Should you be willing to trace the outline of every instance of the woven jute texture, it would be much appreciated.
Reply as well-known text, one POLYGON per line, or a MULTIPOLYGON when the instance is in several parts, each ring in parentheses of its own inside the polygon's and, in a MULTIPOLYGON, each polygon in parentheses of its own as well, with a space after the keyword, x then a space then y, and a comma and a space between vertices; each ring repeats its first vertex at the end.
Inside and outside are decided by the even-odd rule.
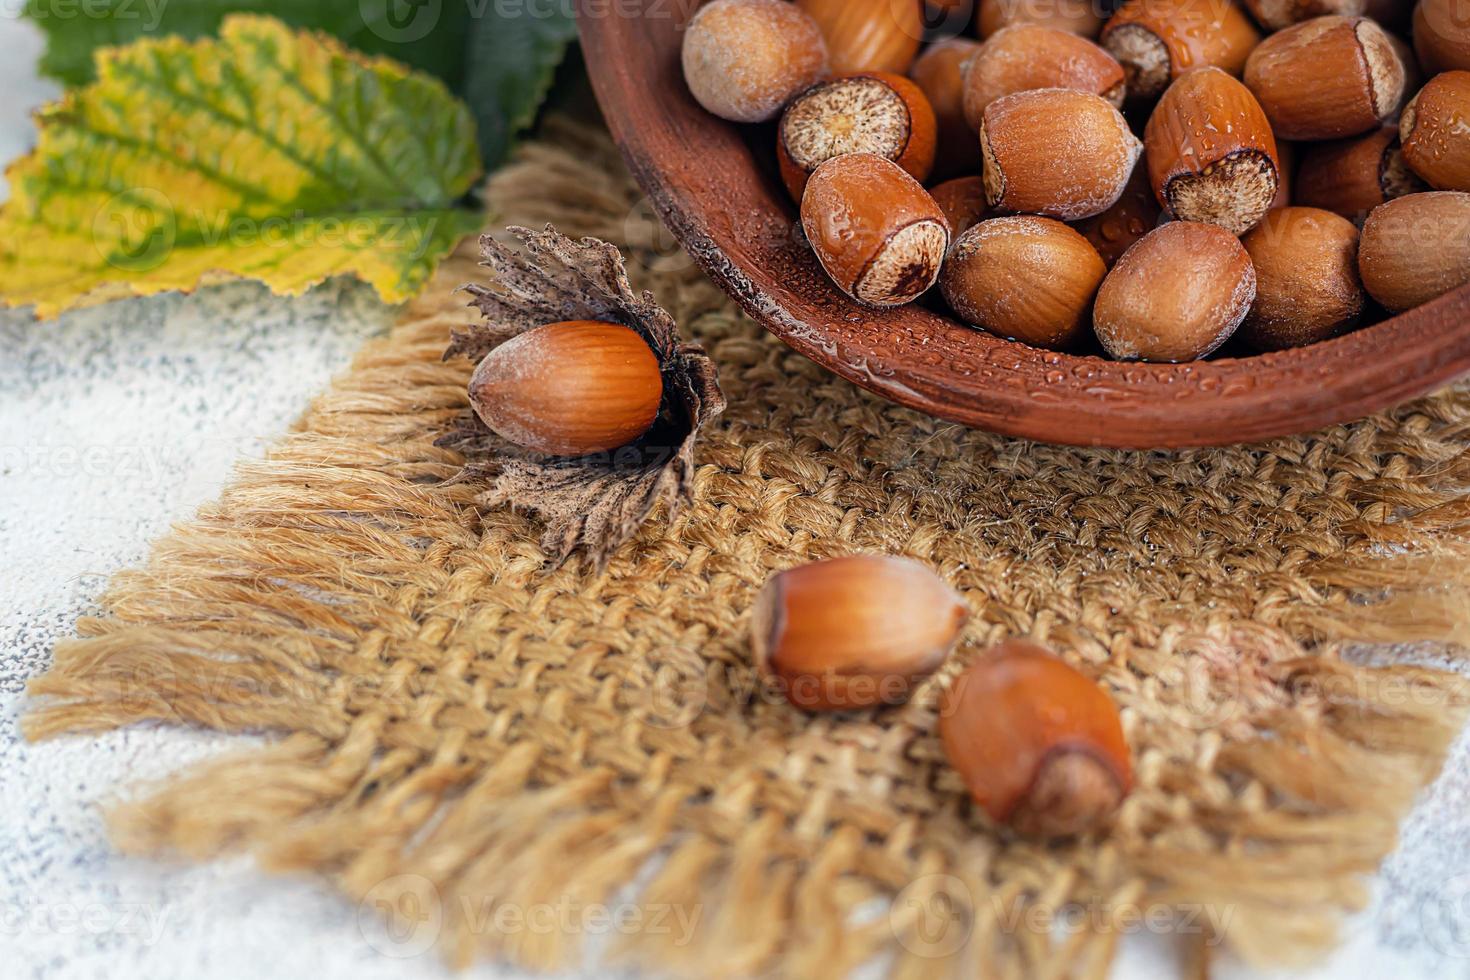
POLYGON ((458 963, 489 955, 545 968, 577 966, 590 938, 607 958, 673 974, 836 976, 870 963, 904 977, 1101 975, 1137 910, 1178 909, 1174 932, 1196 966, 1224 942, 1253 960, 1301 959, 1327 946, 1342 915, 1365 902, 1364 878, 1393 846, 1398 819, 1438 768, 1466 701, 1455 676, 1382 655, 1381 645, 1466 640, 1469 398, 1448 392, 1371 420, 1249 448, 1179 453, 1078 450, 1016 441, 947 424, 891 405, 827 374, 766 336, 662 236, 603 134, 560 126, 490 183, 495 224, 543 225, 624 245, 633 274, 717 360, 730 406, 698 446, 694 502, 672 523, 658 516, 599 573, 585 559, 549 567, 531 516, 475 506, 476 485, 450 482, 463 460, 435 443, 465 410, 468 362, 440 362, 450 332, 473 316, 452 288, 483 275, 468 242, 385 340, 373 344, 264 461, 247 464, 222 498, 159 543, 147 565, 116 577, 102 606, 33 685, 32 737, 101 730, 148 720, 279 735, 268 747, 208 765, 112 811, 120 848, 201 858, 245 848, 269 868, 327 874, 348 894, 431 920, 439 951, 458 963), (970 806, 935 737, 936 694, 985 644, 1024 634, 1051 645, 1118 699, 1139 783, 1106 834, 1050 848, 1015 840, 970 806), (902 708, 818 717, 800 714, 755 681, 746 633, 753 595, 775 570, 858 551, 907 555, 930 564, 965 595, 974 616, 953 662, 902 708), (600 903, 621 919, 576 918, 600 903))

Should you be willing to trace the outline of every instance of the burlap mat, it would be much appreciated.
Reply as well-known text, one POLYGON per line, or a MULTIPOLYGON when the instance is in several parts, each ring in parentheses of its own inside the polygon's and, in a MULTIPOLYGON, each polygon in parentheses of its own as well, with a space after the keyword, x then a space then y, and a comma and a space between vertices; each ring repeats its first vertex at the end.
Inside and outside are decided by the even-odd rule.
POLYGON ((481 274, 468 242, 385 340, 372 344, 264 462, 248 464, 221 500, 159 543, 147 566, 117 577, 103 606, 33 685, 32 737, 100 730, 148 719, 285 736, 274 746, 211 765, 114 814, 120 847, 201 858, 245 847, 269 867, 327 873, 347 892, 434 922, 430 938, 456 962, 488 954, 543 967, 574 965, 597 928, 584 919, 533 929, 533 910, 597 907, 625 914, 603 951, 651 968, 698 975, 839 975, 872 959, 905 976, 1101 973, 1138 912, 1178 911, 1170 930, 1198 955, 1222 938, 1254 960, 1297 959, 1329 944, 1339 916, 1364 902, 1363 879, 1393 846, 1398 818, 1437 769, 1462 716, 1463 692, 1449 675, 1400 663, 1371 670, 1344 653, 1350 643, 1466 638, 1466 477, 1470 399, 1446 393, 1372 420, 1248 449, 1170 453, 1071 450, 1000 438, 904 411, 829 375, 767 337, 662 237, 603 136, 564 128, 491 182, 496 224, 541 224, 626 245, 634 274, 717 359, 731 407, 699 447, 696 501, 672 526, 656 520, 599 575, 583 561, 547 573, 534 521, 506 510, 477 512, 472 484, 444 485, 461 460, 433 444, 464 408, 468 363, 440 363, 449 330, 471 319, 454 287, 481 274), (1117 696, 1134 752, 1139 785, 1107 837, 1049 849, 1012 840, 971 809, 934 736, 935 693, 979 645, 1020 633, 1054 645, 1117 696), (861 551, 905 554, 930 563, 965 594, 976 615, 957 661, 903 709, 815 718, 794 711, 755 682, 745 633, 752 596, 772 572, 808 560, 861 551))

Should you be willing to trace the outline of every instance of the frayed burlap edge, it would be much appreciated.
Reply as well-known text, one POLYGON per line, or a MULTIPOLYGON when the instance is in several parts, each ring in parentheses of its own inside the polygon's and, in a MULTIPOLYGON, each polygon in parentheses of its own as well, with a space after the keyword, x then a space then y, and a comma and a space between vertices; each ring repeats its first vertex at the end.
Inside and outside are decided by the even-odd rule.
MULTIPOLYGON (((1294 602, 1256 611, 1258 622, 1214 618, 1120 631, 1043 612, 1022 623, 982 616, 972 646, 1021 630, 1060 648, 1111 689, 1123 705, 1140 784, 1108 836, 1057 850, 1026 845, 986 827, 951 780, 924 820, 822 787, 808 800, 757 774, 715 790, 670 776, 695 747, 693 728, 643 726, 637 746, 560 741, 598 732, 613 744, 634 713, 611 688, 541 694, 521 713, 541 726, 511 743, 465 735, 497 724, 484 689, 467 690, 456 669, 480 651, 441 646, 465 604, 488 582, 528 583, 544 566, 534 530, 513 513, 474 513, 474 486, 444 485, 462 461, 432 441, 464 408, 464 367, 439 363, 446 338, 466 315, 450 289, 474 275, 473 246, 461 247, 387 339, 372 344, 265 462, 247 464, 219 502, 157 544, 148 566, 117 576, 102 603, 106 615, 79 623, 81 639, 58 646, 52 671, 34 680, 25 730, 34 739, 153 721, 285 734, 274 746, 215 763, 111 814, 117 845, 134 854, 178 853, 198 859, 247 848, 268 868, 330 874, 351 898, 439 913, 440 947, 460 965, 487 953, 538 969, 576 965, 584 934, 485 930, 479 900, 514 906, 613 900, 701 911, 692 938, 646 929, 613 943, 611 959, 687 976, 839 976, 877 958, 897 977, 1104 975, 1125 927, 1101 920, 1072 931, 1014 927, 1031 910, 1134 908, 1144 900, 1231 911, 1182 937, 1199 966, 1222 939, 1256 962, 1300 961, 1331 944, 1340 916, 1364 903, 1362 880, 1392 848, 1398 820, 1439 766, 1464 714, 1465 686, 1453 675, 1408 665, 1367 668, 1343 656, 1352 643, 1470 640, 1463 456, 1432 447, 1406 454, 1429 462, 1419 490, 1387 482, 1355 532, 1361 545, 1298 570, 1294 602), (1154 730, 1174 723, 1204 732, 1187 762, 1152 749, 1154 730), (481 536, 510 527, 510 544, 478 560, 481 536), (1162 701, 1160 694, 1195 685, 1202 698, 1162 701), (437 603, 420 617, 403 614, 424 596, 437 603), (471 555, 471 563, 444 567, 449 552, 471 555), (641 753, 635 766, 619 764, 621 750, 641 753)), ((533 144, 491 184, 492 201, 513 220, 626 242, 660 275, 661 300, 680 315, 724 300, 657 241, 657 227, 628 219, 631 190, 603 139, 563 129, 554 144, 533 144)), ((1468 432, 1466 396, 1448 393, 1418 405, 1410 423, 1352 430, 1362 452, 1404 452, 1421 421, 1468 432)), ((905 744, 941 772, 931 740, 934 696, 950 669, 895 717, 862 729, 858 739, 905 744)), ((708 713, 731 708, 726 664, 699 671, 708 713)), ((622 553, 605 574, 570 566, 590 598, 639 559, 622 553)), ((725 448, 710 447, 714 467, 733 465, 725 448)))

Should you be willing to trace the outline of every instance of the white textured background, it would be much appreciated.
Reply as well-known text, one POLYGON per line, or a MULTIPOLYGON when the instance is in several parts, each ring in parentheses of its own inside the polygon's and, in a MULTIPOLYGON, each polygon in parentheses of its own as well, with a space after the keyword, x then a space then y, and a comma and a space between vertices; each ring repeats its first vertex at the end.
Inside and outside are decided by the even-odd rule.
MULTIPOLYGON (((259 876, 243 859, 200 868, 121 859, 111 853, 103 836, 99 803, 239 744, 239 740, 155 726, 31 746, 17 740, 25 679, 45 669, 53 642, 69 635, 76 617, 89 611, 107 576, 144 558, 149 542, 219 491, 240 456, 258 453, 294 419, 366 339, 385 330, 393 316, 362 286, 333 283, 297 301, 280 300, 249 284, 110 305, 37 326, 25 314, 0 314, 0 833, 0 976, 19 978, 311 977, 317 980, 450 977, 433 956, 391 957, 376 922, 319 882, 259 876)), ((1426 795, 1405 828, 1405 840, 1376 883, 1374 908, 1352 924, 1342 951, 1310 977, 1470 976, 1470 749, 1463 739, 1445 775, 1426 795)), ((26 113, 56 92, 33 74, 40 39, 27 24, 0 17, 0 159, 9 160, 30 148, 34 135, 26 113)), ((1118 976, 1157 976, 1177 970, 1167 942, 1139 938, 1125 944, 1118 976)), ((1222 976, 1252 976, 1236 964, 1225 963, 1222 976)), ((485 966, 473 976, 508 975, 485 966)))

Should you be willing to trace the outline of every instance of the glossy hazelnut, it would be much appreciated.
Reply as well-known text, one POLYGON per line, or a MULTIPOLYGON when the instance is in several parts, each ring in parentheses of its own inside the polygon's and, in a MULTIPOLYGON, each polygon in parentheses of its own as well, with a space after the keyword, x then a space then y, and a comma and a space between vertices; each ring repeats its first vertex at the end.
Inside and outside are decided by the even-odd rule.
POLYGON ((838 288, 860 303, 880 307, 897 306, 914 300, 936 282, 949 244, 949 230, 941 210, 924 188, 900 167, 885 158, 870 154, 852 154, 829 159, 812 174, 801 202, 802 227, 821 265, 838 288))
POLYGON ((1466 11, 1462 0, 1421 0, 1413 10, 1413 42, 1423 71, 1429 74, 1452 70, 1470 70, 1470 15, 1466 11))
POLYGON ((1359 270, 1366 290, 1377 302, 1390 311, 1401 312, 1422 305, 1470 281, 1470 192, 1433 191, 1404 196, 1376 208, 1368 217, 1363 228, 1359 248, 1359 270))
POLYGON ((1288 207, 1271 211, 1262 222, 1241 240, 1252 261, 1257 281, 1256 299, 1240 329, 1240 335, 1258 350, 1271 351, 1303 346, 1342 334, 1357 324, 1366 302, 1357 266, 1358 229, 1351 221, 1331 212, 1314 208, 1288 207))
POLYGON ((1304 21, 1268 37, 1253 51, 1245 67, 1244 80, 1262 106, 1278 137, 1293 140, 1319 140, 1344 138, 1373 130, 1400 105, 1406 78, 1404 66, 1382 28, 1369 19, 1330 16, 1304 21))
POLYGON ((1116 704, 1096 683, 1037 644, 1015 639, 986 652, 952 683, 941 699, 939 733, 947 759, 963 780, 976 803, 997 823, 1008 825, 1023 836, 1045 839, 1068 837, 1099 829, 1106 824, 1131 789, 1133 777, 1129 750, 1116 704))
POLYGON ((1073 89, 1101 96, 1115 107, 1122 107, 1125 87, 1123 69, 1112 56, 1091 41, 1053 28, 1034 24, 1023 24, 1003 29, 987 40, 970 62, 964 79, 963 104, 965 118, 973 130, 979 130, 985 109, 1000 96, 1031 90, 1058 88, 1073 89))
POLYGON ((1163 211, 1150 181, 1146 151, 1136 165, 1122 194, 1114 205, 1100 214, 1075 223, 1073 227, 1089 241, 1109 268, 1138 240, 1158 226, 1163 211))
POLYGON ((1310 145, 1303 155, 1297 174, 1294 201, 1301 206, 1325 209, 1353 220, 1359 220, 1375 207, 1395 198, 1429 189, 1404 163, 1397 127, 1386 126, 1365 135, 1344 140, 1310 145))
POLYGON ((930 194, 943 213, 951 233, 951 246, 967 230, 982 220, 992 216, 986 200, 983 180, 980 176, 958 177, 930 188, 930 194))
POLYGON ((1441 73, 1434 78, 1408 103, 1402 114, 1399 131, 1404 162, 1420 177, 1437 190, 1470 191, 1470 71, 1459 70, 1441 73))
POLYGON ((1249 256, 1237 238, 1216 224, 1176 221, 1164 225, 1137 241, 1112 268, 1099 290, 1094 309, 1094 329, 1105 350, 1115 359, 1166 362, 1190 361, 1208 355, 1233 334, 1247 314, 1256 296, 1256 276, 1249 256))
POLYGON ((907 559, 877 556, 852 556, 799 566, 773 576, 758 595, 752 617, 752 641, 757 667, 763 677, 777 681, 791 705, 809 711, 851 710, 906 701, 916 685, 943 664, 969 616, 962 598, 928 567, 907 559))
POLYGON ((1251 93, 1241 82, 1218 68, 1202 68, 1184 74, 1168 88, 1149 120, 1145 132, 1146 156, 1155 193, 1167 213, 1180 220, 1214 223, 1239 236, 1259 222, 1275 201, 1281 181, 1277 147, 1268 119, 1251 93))
POLYGON ((921 88, 933 109, 937 121, 938 142, 933 175, 937 180, 963 174, 979 173, 981 165, 978 143, 974 131, 965 118, 963 104, 964 76, 969 60, 980 48, 979 43, 965 38, 951 38, 929 46, 916 60, 910 71, 910 77, 921 88))
POLYGON ((924 33, 922 0, 797 0, 797 5, 817 23, 826 42, 832 70, 841 73, 873 71, 906 74, 917 55, 924 33))
POLYGON ((1257 21, 1270 31, 1278 31, 1300 22, 1323 16, 1335 15, 1342 16, 1356 16, 1365 14, 1366 0, 1243 0, 1246 6, 1257 21))
POLYGON ((998 210, 1039 214, 1068 221, 1097 215, 1114 205, 1121 195, 1142 148, 1118 110, 1097 95, 1065 89, 1040 89, 1000 97, 987 106, 979 133, 988 203, 998 210))
POLYGON ((1143 100, 1158 98, 1174 79, 1195 68, 1216 67, 1239 77, 1250 53, 1260 41, 1260 32, 1231 0, 1127 0, 1102 29, 1101 43, 1125 68, 1129 96, 1143 100))
POLYGON ((793 198, 799 201, 811 172, 831 158, 849 153, 870 153, 890 159, 921 182, 927 178, 933 165, 936 149, 936 121, 932 109, 919 87, 907 78, 886 73, 860 73, 818 83, 794 98, 783 112, 777 133, 777 157, 782 178, 793 198))
POLYGON ((1103 19, 1096 0, 980 0, 977 19, 977 25, 981 36, 987 39, 1007 27, 1025 23, 1037 24, 1058 29, 1087 38, 1095 38, 1102 25, 1103 19))
POLYGON ((1027 215, 995 218, 976 224, 956 240, 941 274, 940 289, 953 311, 966 322, 1001 337, 1048 349, 1066 350, 1087 332, 1093 300, 1107 268, 1091 244, 1081 234, 1053 219, 1027 215))
POLYGON ((790 97, 827 74, 827 51, 817 24, 794 6, 781 0, 716 0, 699 9, 686 27, 682 48, 682 63, 685 80, 696 100, 712 114, 735 122, 756 122, 773 118, 790 97))
POLYGON ((469 383, 469 398, 474 411, 489 428, 515 445, 551 456, 578 456, 607 451, 633 443, 651 428, 659 413, 663 389, 659 361, 641 335, 625 325, 593 321, 566 321, 545 325, 522 333, 496 347, 480 362, 469 383))

